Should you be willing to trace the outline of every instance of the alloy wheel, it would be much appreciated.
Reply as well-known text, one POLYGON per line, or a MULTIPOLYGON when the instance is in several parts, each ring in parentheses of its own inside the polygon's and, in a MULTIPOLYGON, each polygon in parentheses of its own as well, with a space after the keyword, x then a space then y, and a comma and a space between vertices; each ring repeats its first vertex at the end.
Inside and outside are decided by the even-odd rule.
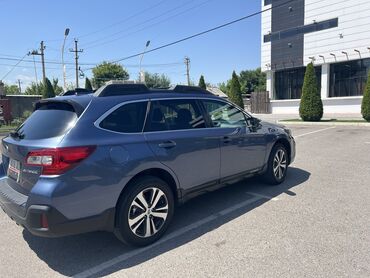
POLYGON ((168 214, 168 201, 166 196, 164 192, 160 189, 156 187, 151 187, 143 190, 135 197, 130 206, 128 214, 128 223, 131 230, 136 236, 144 238, 150 237, 157 233, 163 226, 167 218, 168 214))
POLYGON ((275 155, 273 162, 273 169, 275 177, 280 180, 283 178, 287 167, 287 163, 286 154, 284 150, 279 148, 275 155))

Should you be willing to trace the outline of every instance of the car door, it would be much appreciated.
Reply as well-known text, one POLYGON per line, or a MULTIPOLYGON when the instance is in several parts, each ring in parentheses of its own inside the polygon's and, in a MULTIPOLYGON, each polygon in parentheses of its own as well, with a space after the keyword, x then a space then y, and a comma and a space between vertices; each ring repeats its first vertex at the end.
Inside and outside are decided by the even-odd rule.
POLYGON ((225 101, 217 100, 202 100, 204 108, 214 129, 219 130, 220 134, 219 138, 220 142, 221 164, 220 173, 221 178, 225 178, 255 170, 260 169, 263 165, 266 152, 266 142, 265 137, 262 132, 259 132, 258 128, 250 128, 247 123, 245 114, 237 107, 225 101))
POLYGON ((209 136, 201 110, 197 102, 191 99, 165 99, 161 100, 152 100, 150 109, 144 134, 147 142, 159 161, 171 169, 176 175, 183 190, 189 190, 208 185, 213 182, 217 182, 219 178, 220 161, 219 138, 209 136))

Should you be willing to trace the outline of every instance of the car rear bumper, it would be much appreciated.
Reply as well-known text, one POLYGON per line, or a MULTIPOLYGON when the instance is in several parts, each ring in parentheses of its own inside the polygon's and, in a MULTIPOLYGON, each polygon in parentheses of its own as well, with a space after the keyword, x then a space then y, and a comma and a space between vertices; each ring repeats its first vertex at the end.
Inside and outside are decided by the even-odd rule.
POLYGON ((84 218, 70 220, 56 209, 49 205, 33 205, 27 206, 28 196, 22 194, 10 187, 6 181, 6 177, 2 179, 0 179, 0 206, 7 215, 18 224, 22 226, 35 235, 45 237, 58 237, 95 231, 113 231, 115 211, 114 208, 107 210, 100 214, 84 218))

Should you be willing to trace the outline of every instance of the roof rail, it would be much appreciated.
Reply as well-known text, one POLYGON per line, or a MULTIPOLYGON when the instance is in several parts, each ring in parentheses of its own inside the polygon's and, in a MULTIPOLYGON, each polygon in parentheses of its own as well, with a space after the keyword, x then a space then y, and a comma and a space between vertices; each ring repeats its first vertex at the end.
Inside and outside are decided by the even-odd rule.
POLYGON ((176 85, 173 89, 174 92, 181 93, 201 93, 210 94, 212 93, 208 91, 197 86, 192 86, 180 85, 176 85))
POLYGON ((115 96, 124 95, 147 93, 148 89, 146 85, 142 84, 137 84, 131 83, 127 84, 121 83, 109 83, 111 84, 107 84, 100 88, 95 92, 94 96, 99 97, 115 96))

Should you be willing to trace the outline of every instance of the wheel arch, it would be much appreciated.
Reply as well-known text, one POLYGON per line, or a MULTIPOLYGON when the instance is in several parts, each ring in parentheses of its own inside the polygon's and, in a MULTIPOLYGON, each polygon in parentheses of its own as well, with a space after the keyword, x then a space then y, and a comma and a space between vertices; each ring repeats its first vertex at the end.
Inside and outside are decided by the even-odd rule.
MULTIPOLYGON (((139 172, 133 176, 131 178, 127 183, 122 190, 118 199, 116 203, 116 208, 118 207, 122 199, 127 191, 134 185, 136 181, 144 177, 149 176, 156 177, 166 182, 169 186, 173 194, 175 202, 176 205, 180 203, 181 201, 182 196, 179 187, 177 179, 168 171, 164 169, 160 168, 148 168, 150 169, 146 169, 139 172)), ((116 224, 116 218, 115 220, 115 226, 116 224)))
MULTIPOLYGON (((281 137, 277 139, 273 145, 271 149, 271 150, 273 149, 275 145, 279 144, 283 145, 286 149, 288 153, 288 164, 290 164, 291 156, 291 146, 288 140, 289 139, 283 138, 285 137, 281 137)), ((270 152, 271 154, 271 151, 270 152)))

